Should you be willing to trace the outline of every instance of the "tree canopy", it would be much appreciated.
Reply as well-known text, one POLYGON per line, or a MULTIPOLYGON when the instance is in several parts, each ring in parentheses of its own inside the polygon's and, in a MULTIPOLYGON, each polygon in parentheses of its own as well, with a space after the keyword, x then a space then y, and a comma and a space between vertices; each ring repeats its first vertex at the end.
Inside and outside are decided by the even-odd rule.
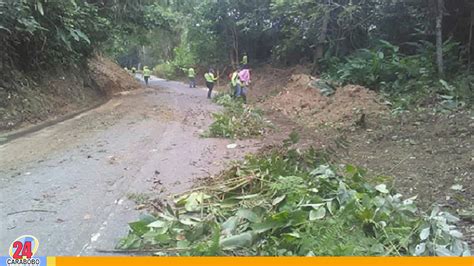
MULTIPOLYGON (((371 67, 368 71, 379 72, 362 84, 380 88, 387 82, 425 74, 451 80, 460 72, 470 73, 472 63, 474 7, 470 0, 416 0, 410 1, 394 0, 390 1, 374 0, 244 0, 240 1, 220 0, 138 0, 134 1, 116 0, 70 0, 66 1, 50 0, 19 1, 1 0, 0 5, 0 45, 5 50, 2 54, 2 66, 15 65, 26 71, 44 68, 55 65, 73 63, 88 57, 93 51, 104 53, 114 58, 124 66, 143 64, 165 66, 168 72, 177 73, 181 68, 193 65, 220 67, 239 64, 243 53, 248 53, 251 63, 270 63, 284 65, 305 64, 315 73, 348 76, 347 82, 358 81, 350 76, 361 68, 360 64, 371 67), (346 69, 344 73, 334 73, 335 66, 346 69), (387 74, 387 69, 399 72, 387 74)), ((463 81, 472 91, 472 80, 463 81)))

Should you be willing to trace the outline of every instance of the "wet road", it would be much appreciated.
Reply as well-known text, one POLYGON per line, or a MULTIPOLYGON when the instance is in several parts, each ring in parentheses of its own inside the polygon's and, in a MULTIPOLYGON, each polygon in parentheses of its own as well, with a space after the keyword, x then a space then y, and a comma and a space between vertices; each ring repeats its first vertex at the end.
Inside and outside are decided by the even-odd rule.
POLYGON ((251 141, 240 141, 237 149, 227 149, 230 140, 200 138, 200 134, 212 123, 211 113, 219 109, 206 98, 206 91, 202 89, 191 89, 181 83, 161 80, 154 78, 149 88, 122 94, 99 107, 71 119, 43 129, 0 146, 0 254, 7 254, 10 243, 19 236, 29 234, 36 236, 40 240, 39 255, 59 256, 98 255, 97 249, 113 249, 118 240, 127 234, 127 223, 136 219, 141 211, 136 211, 136 203, 130 200, 130 195, 167 195, 184 191, 192 185, 195 178, 219 172, 231 160, 241 158, 245 153, 255 151, 259 145, 251 141))

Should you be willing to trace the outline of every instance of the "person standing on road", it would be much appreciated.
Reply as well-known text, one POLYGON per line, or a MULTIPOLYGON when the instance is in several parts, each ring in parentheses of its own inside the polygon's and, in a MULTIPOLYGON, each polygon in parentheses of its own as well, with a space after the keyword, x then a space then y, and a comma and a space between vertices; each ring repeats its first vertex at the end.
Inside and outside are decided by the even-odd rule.
POLYGON ((249 86, 251 82, 251 78, 250 71, 247 66, 243 66, 245 67, 240 71, 239 71, 238 75, 241 82, 241 87, 240 94, 236 96, 242 96, 244 103, 247 103, 247 91, 249 86))
POLYGON ((242 62, 241 62, 243 66, 249 65, 248 64, 248 57, 247 53, 244 53, 243 55, 242 62))
POLYGON ((151 70, 147 67, 149 66, 145 66, 143 70, 143 75, 146 85, 148 86, 149 81, 151 74, 151 70))
POLYGON ((217 79, 214 75, 214 71, 211 67, 207 73, 205 73, 204 77, 206 81, 206 85, 208 89, 208 99, 211 99, 212 93, 212 89, 213 91, 215 81, 217 81, 217 79))
POLYGON ((188 70, 188 76, 190 85, 188 86, 191 88, 196 88, 196 73, 193 67, 190 67, 188 70))
POLYGON ((240 67, 236 69, 235 69, 233 73, 231 74, 231 78, 232 96, 235 98, 240 96, 241 92, 241 82, 239 76, 240 67))

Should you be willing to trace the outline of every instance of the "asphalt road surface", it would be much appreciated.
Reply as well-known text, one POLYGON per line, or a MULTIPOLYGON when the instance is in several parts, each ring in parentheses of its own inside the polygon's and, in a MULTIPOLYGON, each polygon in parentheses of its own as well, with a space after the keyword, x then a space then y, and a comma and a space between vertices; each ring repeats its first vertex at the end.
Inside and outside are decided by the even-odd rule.
POLYGON ((137 209, 132 195, 148 195, 166 197, 171 194, 182 192, 191 187, 195 178, 204 177, 221 171, 229 161, 241 158, 247 153, 259 149, 255 141, 238 141, 238 149, 228 149, 226 145, 234 143, 230 140, 201 138, 201 134, 212 121, 211 113, 218 111, 219 107, 209 101, 203 88, 191 89, 184 84, 153 78, 148 88, 121 94, 99 107, 70 119, 11 141, 0 146, 0 207, 1 211, 0 226, 0 254, 7 255, 9 244, 19 236, 28 234, 37 237, 40 243, 38 255, 61 256, 109 255, 97 251, 113 249, 120 238, 126 235, 128 230, 127 223, 137 219, 140 213, 137 209))

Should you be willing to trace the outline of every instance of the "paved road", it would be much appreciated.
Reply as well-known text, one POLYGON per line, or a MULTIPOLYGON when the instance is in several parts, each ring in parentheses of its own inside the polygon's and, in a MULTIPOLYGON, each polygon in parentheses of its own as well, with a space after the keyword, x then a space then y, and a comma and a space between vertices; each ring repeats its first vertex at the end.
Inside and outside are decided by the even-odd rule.
POLYGON ((39 255, 97 255, 96 249, 112 249, 119 239, 127 233, 127 223, 137 218, 139 214, 135 202, 129 201, 130 195, 142 195, 146 193, 163 197, 172 193, 179 193, 193 185, 193 179, 219 172, 229 160, 240 158, 247 152, 256 150, 258 145, 251 141, 239 142, 240 148, 233 150, 225 148, 231 141, 218 139, 204 139, 199 136, 212 121, 210 114, 219 108, 206 99, 206 91, 202 89, 191 89, 181 83, 164 81, 154 78, 148 88, 122 94, 99 107, 74 118, 46 128, 0 146, 0 254, 7 254, 8 245, 20 235, 29 234, 36 236, 40 242, 39 255))

